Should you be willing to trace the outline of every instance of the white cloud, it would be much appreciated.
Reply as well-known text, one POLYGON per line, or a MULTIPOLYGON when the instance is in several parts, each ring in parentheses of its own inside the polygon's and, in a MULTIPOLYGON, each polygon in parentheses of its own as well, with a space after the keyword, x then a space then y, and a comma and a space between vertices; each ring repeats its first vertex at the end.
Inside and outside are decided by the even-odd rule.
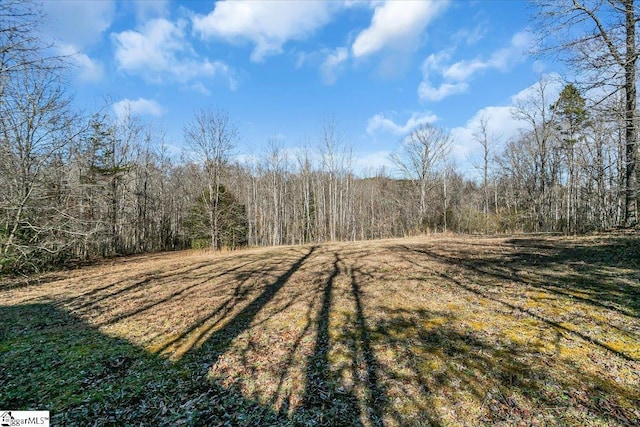
POLYGON ((112 35, 116 45, 115 56, 120 68, 131 73, 143 72, 154 74, 165 72, 172 72, 175 62, 175 56, 189 50, 189 43, 185 40, 184 33, 182 28, 165 19, 155 19, 147 23, 140 31, 130 30, 112 35))
POLYGON ((395 165, 391 162, 390 157, 391 152, 386 150, 371 152, 364 152, 354 153, 354 157, 352 165, 355 172, 359 175, 365 177, 375 176, 379 171, 383 169, 387 171, 394 169, 395 165))
POLYGON ((307 52, 301 51, 296 53, 296 59, 295 68, 299 69, 306 65, 322 63, 321 57, 327 53, 322 51, 307 52))
POLYGON ((385 0, 344 0, 344 6, 347 8, 365 8, 374 9, 378 6, 384 4, 385 0))
POLYGON ((238 1, 220 1, 215 3, 214 10, 206 15, 196 15, 193 19, 193 27, 195 32, 200 34, 204 38, 220 38, 231 42, 240 41, 248 41, 256 45, 250 57, 253 61, 260 62, 268 55, 280 53, 284 44, 290 40, 303 40, 330 21, 333 11, 341 7, 340 3, 316 1, 307 2, 293 1, 264 1, 240 0, 238 1))
POLYGON ((115 0, 109 0, 94 2, 81 2, 70 0, 61 0, 59 1, 42 1, 42 9, 46 17, 44 21, 44 33, 54 41, 56 50, 60 55, 67 56, 71 65, 75 67, 78 74, 78 78, 83 81, 97 81, 103 78, 104 72, 103 65, 90 57, 82 50, 101 41, 103 33, 112 25, 115 13, 115 0))
POLYGON ((373 54, 385 48, 404 50, 412 50, 417 48, 418 39, 428 23, 448 6, 448 1, 431 1, 423 0, 410 2, 389 1, 376 5, 373 17, 370 26, 358 34, 352 46, 353 56, 357 58, 373 54))
POLYGON ((414 112, 412 114, 404 125, 397 124, 392 120, 386 117, 382 113, 374 115, 373 117, 369 119, 367 127, 367 133, 372 134, 378 131, 382 131, 399 135, 405 135, 411 132, 416 127, 422 124, 435 122, 438 118, 436 115, 429 112, 414 112))
POLYGON ((212 61, 200 58, 195 52, 186 38, 184 28, 187 22, 181 21, 174 23, 162 18, 147 21, 139 31, 129 30, 119 33, 113 34, 112 38, 116 46, 115 57, 119 69, 131 74, 137 74, 152 82, 160 82, 166 77, 184 83, 196 78, 222 76, 228 79, 230 87, 234 89, 236 83, 231 74, 229 67, 221 61, 212 61))
POLYGON ((510 68, 516 64, 523 61, 526 55, 533 45, 533 40, 529 31, 525 30, 514 34, 508 46, 493 53, 489 62, 490 66, 503 71, 510 68))
POLYGON ((206 96, 210 96, 211 92, 203 83, 198 81, 199 82, 196 82, 190 86, 190 89, 200 93, 206 96))
POLYGON ((121 121, 129 114, 136 116, 145 115, 159 117, 163 115, 165 111, 160 104, 153 100, 143 98, 139 98, 136 100, 124 99, 114 103, 112 107, 117 119, 121 121))
MULTIPOLYGON (((403 61, 402 52, 415 50, 418 46, 418 40, 424 29, 435 16, 447 6, 448 1, 426 1, 412 2, 374 1, 367 3, 360 2, 344 4, 345 8, 365 5, 373 9, 374 13, 369 27, 359 33, 350 48, 339 47, 332 51, 322 50, 319 53, 325 57, 320 66, 320 72, 324 82, 329 85, 335 83, 338 71, 343 64, 351 58, 357 58, 367 56, 388 48, 397 52, 382 62, 380 70, 384 75, 397 73, 398 69, 403 68, 398 64, 403 61)), ((296 65, 298 68, 318 55, 318 52, 310 54, 299 54, 296 65)))
MULTIPOLYGON (((480 110, 466 122, 464 126, 453 128, 451 132, 454 142, 452 153, 456 161, 463 164, 468 162, 477 163, 481 152, 481 147, 476 137, 480 124, 481 119, 486 119, 488 135, 493 139, 492 143, 499 144, 510 138, 515 136, 525 124, 513 119, 512 114, 513 105, 506 105, 504 106, 491 106, 485 107, 480 110)), ((501 146, 500 145, 491 148, 494 155, 501 146)))
POLYGON ((557 99, 563 87, 564 82, 561 76, 556 73, 549 73, 541 76, 540 81, 524 89, 511 97, 512 104, 521 106, 534 104, 540 97, 542 89, 544 92, 545 103, 550 105, 557 99))
POLYGON ((531 45, 531 36, 526 32, 519 32, 513 36, 509 45, 492 53, 488 60, 476 59, 469 61, 465 60, 457 62, 453 64, 443 71, 443 76, 447 79, 457 81, 463 81, 467 80, 474 74, 480 71, 491 69, 496 69, 503 72, 506 71, 519 62, 524 61, 524 55, 531 45))
POLYGON ((447 49, 434 54, 429 55, 423 62, 422 67, 423 79, 418 88, 418 95, 421 100, 438 101, 454 94, 465 92, 468 88, 468 84, 464 82, 457 82, 453 83, 445 81, 436 86, 431 81, 432 74, 442 74, 447 68, 445 64, 449 61, 454 49, 447 49))
POLYGON ((532 42, 530 34, 524 31, 515 34, 507 47, 499 49, 493 52, 488 59, 463 60, 447 65, 451 58, 454 49, 449 49, 427 56, 422 65, 423 80, 418 87, 418 95, 421 100, 438 101, 452 95, 465 92, 469 86, 468 81, 475 74, 485 70, 494 69, 502 72, 506 72, 518 63, 524 61, 526 52, 530 47, 532 42), (434 75, 441 80, 439 84, 433 84, 434 75))
POLYGON ((543 61, 539 60, 535 60, 532 65, 532 70, 537 74, 543 74, 546 69, 547 68, 545 63, 543 61))
POLYGON ((102 63, 92 59, 87 55, 81 52, 74 46, 70 44, 61 44, 56 48, 60 54, 69 58, 70 64, 75 67, 78 73, 78 77, 83 81, 97 81, 101 80, 104 74, 104 68, 102 63))
POLYGON ((81 49, 99 41, 103 32, 109 28, 115 15, 115 0, 93 1, 57 0, 59 1, 42 1, 43 12, 48 16, 45 22, 45 31, 54 39, 81 49))
POLYGON ((423 73, 428 73, 432 71, 437 71, 441 72, 445 70, 446 66, 445 65, 450 59, 453 53, 453 49, 447 49, 441 51, 437 53, 431 54, 423 61, 422 68, 423 73))
POLYGON ((488 62, 484 62, 478 59, 470 61, 463 60, 455 63, 447 68, 443 73, 443 77, 447 79, 458 81, 463 81, 467 80, 474 74, 478 71, 489 67, 488 62))
POLYGON ((349 59, 349 49, 346 47, 338 47, 332 50, 325 48, 309 52, 300 51, 296 53, 295 69, 299 69, 305 67, 317 68, 320 76, 324 84, 328 85, 332 85, 336 82, 338 77, 344 69, 349 59))
MULTIPOLYGON (((540 102, 539 98, 540 92, 540 83, 536 82, 512 96, 508 105, 496 106, 488 106, 481 109, 462 126, 452 129, 451 133, 454 139, 454 146, 452 154, 457 162, 469 165, 467 172, 473 172, 473 164, 480 165, 481 147, 475 136, 480 126, 481 118, 486 121, 488 134, 495 144, 492 150, 494 154, 498 154, 503 147, 503 143, 517 136, 522 129, 528 128, 529 124, 514 117, 513 113, 514 107, 527 108, 537 108, 536 102, 540 102)), ((562 86, 557 74, 550 74, 542 77, 545 88, 546 103, 550 104, 557 98, 562 86)))
POLYGON ((142 22, 155 18, 168 16, 169 10, 169 0, 128 0, 133 4, 137 21, 142 22))
POLYGON ((459 83, 442 83, 436 87, 434 86, 425 78, 420 84, 418 88, 418 95, 421 100, 438 101, 452 95, 465 92, 468 88, 468 84, 463 82, 459 83))
POLYGON ((104 74, 104 69, 103 64, 90 58, 90 57, 85 54, 79 53, 74 59, 80 70, 79 76, 81 80, 86 81, 97 81, 101 80, 104 74))
POLYGON ((469 29, 465 28, 458 30, 453 36, 453 40, 457 43, 455 44, 463 43, 467 45, 473 45, 480 41, 487 33, 488 26, 488 22, 484 22, 477 25, 474 29, 469 29))
POLYGON ((320 70, 323 80, 327 84, 332 84, 336 82, 337 76, 337 72, 342 63, 344 63, 348 58, 348 49, 344 47, 340 47, 329 53, 328 53, 324 61, 320 66, 320 70))

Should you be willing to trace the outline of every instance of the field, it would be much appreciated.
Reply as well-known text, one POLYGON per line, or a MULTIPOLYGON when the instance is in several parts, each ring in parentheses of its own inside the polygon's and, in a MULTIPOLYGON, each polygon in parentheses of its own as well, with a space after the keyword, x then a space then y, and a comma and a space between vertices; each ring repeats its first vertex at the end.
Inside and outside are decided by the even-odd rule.
POLYGON ((547 425, 638 425, 640 421, 640 238, 636 235, 572 237, 527 236, 500 238, 442 236, 392 240, 244 250, 230 253, 180 252, 118 259, 79 269, 20 279, 5 279, 0 286, 0 409, 50 409, 54 425, 342 425, 346 426, 547 425))

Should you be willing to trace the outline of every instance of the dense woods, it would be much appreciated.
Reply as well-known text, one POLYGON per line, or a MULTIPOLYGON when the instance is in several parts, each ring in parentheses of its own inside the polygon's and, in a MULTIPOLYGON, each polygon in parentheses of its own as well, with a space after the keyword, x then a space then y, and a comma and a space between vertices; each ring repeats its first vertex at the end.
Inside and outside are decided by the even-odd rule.
MULTIPOLYGON (((549 95, 549 79, 542 77, 531 96, 513 109, 513 118, 526 123, 517 137, 501 142, 487 132, 486 120, 477 130, 477 151, 483 154, 477 179, 461 174, 449 159, 453 140, 448 130, 432 125, 420 125, 401 141, 392 159, 398 171, 381 170, 372 176, 362 176, 354 169, 351 143, 340 134, 339 120, 324 120, 314 138, 296 150, 285 149, 280 140, 267 136, 260 157, 239 162, 236 149, 242 131, 220 105, 194 113, 192 120, 184 126, 184 141, 166 141, 164 135, 131 114, 116 118, 104 110, 89 115, 76 111, 65 89, 65 58, 53 57, 32 30, 40 15, 30 3, 7 1, 0 6, 0 195, 0 272, 33 270, 106 256, 188 248, 235 248, 246 245, 276 245, 337 240, 373 239, 445 231, 468 233, 554 232, 579 233, 637 224, 637 198, 635 80, 635 35, 625 39, 615 27, 611 32, 628 44, 619 46, 616 38, 606 38, 606 27, 588 40, 604 43, 604 54, 621 69, 606 76, 608 85, 593 86, 566 83, 558 98, 549 95), (168 150, 169 143, 184 146, 181 156, 168 150), (629 57, 620 59, 618 50, 629 57)), ((625 1, 618 13, 637 21, 633 2, 625 1)))

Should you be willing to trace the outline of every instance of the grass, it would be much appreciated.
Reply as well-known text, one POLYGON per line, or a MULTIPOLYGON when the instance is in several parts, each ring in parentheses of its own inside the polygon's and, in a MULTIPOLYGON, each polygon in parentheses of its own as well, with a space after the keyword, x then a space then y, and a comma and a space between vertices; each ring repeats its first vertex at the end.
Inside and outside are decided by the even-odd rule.
POLYGON ((483 238, 449 236, 247 250, 229 253, 185 252, 132 257, 66 272, 3 282, 0 288, 0 408, 51 410, 53 425, 343 425, 347 426, 546 425, 605 426, 640 424, 640 236, 620 236, 483 238))

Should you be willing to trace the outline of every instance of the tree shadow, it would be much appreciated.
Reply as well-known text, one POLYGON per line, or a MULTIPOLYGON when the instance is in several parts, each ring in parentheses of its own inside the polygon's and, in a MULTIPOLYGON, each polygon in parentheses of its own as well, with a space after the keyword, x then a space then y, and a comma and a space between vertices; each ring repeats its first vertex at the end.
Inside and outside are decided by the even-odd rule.
POLYGON ((527 286, 538 288, 601 308, 616 311, 623 315, 640 318, 640 237, 628 236, 612 236, 589 240, 581 239, 577 242, 567 239, 513 238, 506 241, 506 250, 492 254, 485 251, 475 252, 459 244, 458 249, 442 254, 435 245, 417 245, 414 249, 423 249, 442 261, 468 269, 480 274, 517 282, 527 286))
MULTIPOLYGON (((525 307, 512 303, 501 297, 495 292, 488 292, 485 288, 468 284, 441 270, 438 274, 452 284, 460 288, 479 296, 503 305, 511 310, 521 312, 550 326, 560 331, 568 333, 593 344, 622 358, 629 361, 638 361, 635 357, 631 356, 596 338, 583 331, 570 327, 563 323, 554 320, 525 307)), ((459 266, 483 275, 491 276, 506 280, 517 281, 526 286, 530 286, 539 287, 554 293, 558 293, 553 286, 538 284, 529 285, 531 283, 500 273, 490 272, 480 268, 477 265, 439 254, 431 249, 403 247, 406 250, 422 254, 449 265, 459 266)))
POLYGON ((212 381, 196 377, 189 369, 143 350, 122 339, 107 336, 85 322, 50 304, 0 306, 0 397, 3 407, 19 410, 51 410, 52 425, 197 425, 291 425, 291 421, 274 411, 212 381))
MULTIPOLYGON (((109 326, 144 313, 156 307, 186 296, 192 291, 209 281, 221 287, 226 283, 236 284, 229 297, 208 311, 207 316, 193 323, 184 331, 154 349, 154 359, 165 359, 161 353, 172 345, 185 353, 173 358, 173 362, 169 366, 178 370, 181 376, 187 376, 195 381, 207 383, 207 370, 239 335, 251 327, 254 319, 312 254, 317 247, 313 247, 292 261, 278 256, 269 258, 269 263, 262 257, 251 257, 246 263, 238 263, 215 274, 192 274, 196 270, 202 268, 204 264, 168 271, 160 275, 144 273, 79 293, 76 304, 72 300, 64 299, 59 302, 45 305, 58 308, 60 315, 51 317, 60 318, 67 304, 81 312, 99 309, 105 302, 113 305, 124 298, 138 303, 135 309, 122 311, 104 322, 93 322, 91 328, 109 326), (164 297, 154 296, 152 303, 140 305, 140 295, 153 294, 158 286, 180 278, 187 281, 187 286, 170 286, 174 290, 164 297), (288 269, 269 282, 265 282, 273 272, 284 268, 288 269), (255 293, 259 294, 248 303, 247 299, 255 293), (193 282, 202 275, 202 280, 193 282), (210 333, 221 324, 220 328, 210 333), (212 280, 217 277, 222 280, 212 280)), ((20 317, 18 308, 10 307, 6 315, 13 318, 20 317)), ((258 408, 257 413, 271 414, 272 410, 258 408)), ((285 419, 281 414, 274 425, 281 425, 285 419)), ((94 347, 88 346, 84 351, 93 356, 94 347)), ((101 335, 96 329, 95 340, 99 342, 101 335)), ((157 380, 162 381, 162 373, 159 369, 157 380)), ((70 320, 62 323, 62 329, 68 323, 76 320, 70 320)), ((238 425, 255 425, 249 421, 238 425)), ((25 360, 25 365, 30 365, 33 361, 25 360)), ((137 359, 138 355, 127 358, 137 359)), ((159 307, 165 311, 167 307, 159 307)), ((210 285, 207 292, 212 290, 210 285)))
MULTIPOLYGON (((214 364, 222 352, 226 350, 234 339, 238 337, 241 333, 251 327, 253 320, 263 307, 268 304, 282 287, 287 283, 290 278, 315 251, 318 247, 312 246, 306 253, 293 263, 289 269, 264 288, 261 293, 238 313, 212 334, 191 357, 201 361, 204 355, 209 365, 205 368, 208 370, 210 366, 214 364)), ((215 324, 211 324, 206 329, 199 332, 202 337, 214 328, 215 324)))
MULTIPOLYGON (((493 337, 460 327, 459 320, 450 311, 400 310, 388 308, 372 330, 380 345, 384 345, 396 353, 397 365, 383 374, 393 382, 393 388, 401 392, 403 402, 412 402, 419 411, 418 415, 400 411, 388 411, 398 425, 423 425, 438 426, 446 424, 441 420, 441 401, 443 397, 452 402, 465 402, 464 408, 482 408, 475 421, 485 425, 579 425, 581 414, 591 421, 614 425, 632 425, 639 415, 631 408, 640 403, 638 392, 624 387, 611 380, 595 377, 575 366, 540 354, 535 348, 497 340, 493 337), (553 375, 549 367, 560 364, 562 376, 553 375)), ((458 419, 465 419, 468 414, 460 413, 458 419)))
MULTIPOLYGON (((118 292, 127 282, 95 292, 90 288, 80 293, 79 305, 71 302, 23 305, 0 308, 0 401, 16 409, 51 409, 55 424, 84 425, 94 420, 97 425, 317 425, 368 426, 401 425, 440 426, 467 420, 486 425, 579 425, 586 420, 609 425, 631 425, 639 420, 640 395, 625 384, 617 384, 613 376, 602 377, 540 346, 507 339, 498 328, 491 330, 469 326, 469 318, 459 317, 440 295, 422 295, 426 292, 445 292, 467 302, 490 301, 480 314, 513 316, 517 326, 527 326, 519 317, 531 318, 557 334, 543 339, 558 339, 570 334, 593 345, 588 351, 603 353, 637 367, 637 361, 583 332, 568 328, 566 324, 500 296, 506 278, 526 286, 555 286, 555 282, 530 284, 529 276, 517 277, 531 259, 516 259, 530 251, 541 258, 535 263, 572 262, 571 254, 550 252, 556 245, 532 241, 530 246, 508 253, 502 264, 474 248, 468 252, 449 245, 447 253, 430 244, 386 244, 373 251, 341 247, 296 249, 263 257, 253 257, 193 272, 187 265, 167 273, 159 283, 145 282, 139 288, 118 292), (163 342, 148 351, 104 332, 135 317, 148 322, 152 310, 169 317, 171 307, 197 301, 199 311, 172 335, 162 331, 163 342), (126 294, 133 304, 110 314, 106 322, 95 321, 91 324, 65 311, 109 294, 95 305, 118 304, 126 294), (222 366, 233 376, 250 376, 273 383, 256 393, 242 390, 213 368, 222 366), (272 358, 255 358, 257 352, 275 352, 272 358), (251 334, 266 341, 255 347, 251 334), (289 386, 299 378, 299 388, 289 386), (261 367, 269 363, 267 375, 261 367), (292 324, 279 325, 283 318, 292 324)), ((139 275, 129 281, 145 280, 139 275)), ((603 252, 602 266, 608 265, 603 252)), ((161 319, 171 324, 175 318, 161 319)))
POLYGON ((74 303, 72 307, 75 310, 82 310, 97 305, 99 302, 110 299, 134 290, 138 291, 158 281, 178 277, 185 274, 191 274, 196 271, 210 266, 210 262, 203 262, 196 265, 165 271, 145 272, 132 277, 128 276, 124 279, 115 281, 102 286, 96 287, 69 298, 62 300, 58 300, 60 304, 74 303), (122 287, 118 286, 129 283, 122 287))
POLYGON ((318 309, 314 320, 309 316, 305 332, 311 323, 317 326, 312 351, 306 359, 305 385, 301 405, 292 415, 294 421, 303 425, 350 426, 383 426, 387 402, 386 389, 379 379, 379 368, 372 342, 361 286, 358 279, 366 276, 348 264, 343 258, 350 261, 359 255, 365 255, 367 251, 349 251, 341 248, 332 253, 333 261, 329 275, 317 291, 318 309))
MULTIPOLYGON (((238 265, 232 268, 223 269, 222 271, 212 275, 207 275, 194 283, 186 286, 180 287, 175 291, 166 296, 143 305, 131 310, 120 313, 114 316, 107 321, 100 323, 100 326, 104 326, 118 322, 141 314, 147 311, 176 299, 187 297, 193 290, 206 284, 212 280, 223 277, 244 269, 259 262, 260 261, 252 260, 238 265)), ((232 297, 223 302, 207 319, 214 317, 226 308, 231 308, 234 303, 238 303, 249 293, 249 289, 242 289, 243 282, 240 282, 234 289, 232 297)), ((178 278, 178 272, 165 277, 173 277, 178 278)), ((185 336, 189 333, 187 332, 180 337, 176 337, 175 341, 185 336)), ((190 270, 191 274, 199 268, 194 268, 190 270)), ((115 296, 123 292, 119 292, 112 295, 115 296)), ((172 344, 168 342, 167 346, 172 344)))
MULTIPOLYGON (((505 266, 513 272, 527 268, 544 269, 563 265, 569 269, 569 274, 551 281, 546 280, 536 285, 545 286, 557 292, 581 290, 585 296, 580 296, 572 292, 573 297, 597 306, 618 311, 623 314, 640 318, 640 237, 626 236, 610 236, 589 241, 581 240, 579 244, 566 239, 550 242, 538 239, 516 238, 508 240, 507 243, 515 248, 515 252, 505 262, 505 266), (624 276, 629 278, 628 284, 622 285, 614 279, 624 276)), ((478 267, 491 267, 485 263, 478 267)))
POLYGON ((362 290, 356 278, 357 270, 351 269, 350 273, 351 289, 351 294, 355 304, 355 315, 356 331, 357 337, 353 341, 353 347, 354 371, 361 361, 364 365, 365 374, 364 379, 366 390, 364 398, 364 406, 368 409, 365 413, 371 425, 376 427, 380 427, 384 426, 384 415, 387 404, 387 397, 385 387, 380 382, 378 372, 379 368, 377 359, 372 346, 371 334, 368 326, 364 308, 362 290))
POLYGON ((33 288, 42 286, 54 282, 68 278, 69 274, 75 272, 84 267, 99 266, 105 266, 116 262, 121 265, 128 264, 136 264, 142 260, 146 262, 166 257, 167 251, 162 251, 158 252, 130 255, 121 255, 105 258, 82 260, 73 260, 67 263, 61 265, 53 266, 51 270, 27 275, 17 274, 10 274, 0 275, 2 282, 0 282, 0 291, 18 290, 26 288, 33 288))
MULTIPOLYGON (((517 307, 539 314, 545 308, 555 304, 555 309, 547 310, 547 319, 571 323, 581 318, 597 328, 614 328, 626 340, 640 338, 640 330, 635 325, 640 317, 640 238, 633 236, 607 236, 580 240, 562 239, 518 238, 505 241, 497 240, 494 246, 489 244, 481 251, 470 249, 466 243, 449 245, 445 249, 433 244, 426 244, 398 247, 400 251, 411 250, 451 267, 450 272, 474 279, 464 282, 473 290, 499 299, 510 292, 513 296, 519 294, 517 307)), ((581 330, 582 338, 599 341, 590 330, 581 330)), ((635 353, 634 360, 638 359, 639 352, 631 351, 629 355, 635 353)))
MULTIPOLYGON (((626 366, 632 371, 637 359, 581 331, 534 311, 519 306, 500 296, 506 276, 469 274, 464 264, 460 265, 457 257, 443 255, 431 245, 391 245, 377 257, 385 258, 388 268, 364 268, 354 269, 365 286, 391 284, 400 276, 405 281, 415 281, 416 302, 405 301, 406 310, 380 305, 386 297, 398 304, 392 290, 377 294, 370 316, 372 350, 376 358, 378 384, 389 400, 382 410, 384 420, 393 420, 395 425, 447 425, 452 419, 443 415, 462 402, 461 408, 480 412, 474 423, 486 425, 502 424, 513 425, 580 425, 590 420, 608 425, 632 425, 640 420, 640 392, 627 384, 618 384, 615 375, 600 376, 584 369, 584 362, 549 351, 535 342, 520 340, 514 341, 499 330, 484 330, 481 325, 469 326, 470 318, 456 318, 455 304, 440 311, 408 307, 420 306, 427 296, 420 293, 420 283, 424 284, 425 292, 445 292, 446 296, 433 295, 433 300, 461 299, 477 306, 473 310, 483 310, 484 305, 476 296, 503 306, 497 313, 510 317, 521 327, 529 327, 528 317, 547 326, 539 341, 555 340, 556 344, 567 334, 592 345, 589 354, 597 365, 608 359, 616 359, 615 366, 626 366), (598 346, 605 355, 592 356, 598 346), (384 354, 393 353, 393 362, 384 354), (452 403, 443 407, 443 400, 452 403)), ((472 414, 458 413, 454 420, 471 420, 472 414)), ((487 247, 480 255, 472 248, 471 258, 484 257, 487 247)), ((496 305, 489 305, 484 310, 495 310, 496 305)))
MULTIPOLYGON (((178 264, 168 269, 164 267, 134 275, 126 274, 124 278, 97 287, 93 286, 86 290, 81 290, 79 293, 63 299, 59 298, 58 303, 76 311, 95 307, 102 301, 109 300, 134 291, 139 292, 163 282, 167 283, 183 281, 188 278, 192 280, 200 279, 202 283, 245 269, 249 266, 265 261, 262 257, 253 256, 245 263, 234 263, 234 267, 218 269, 216 263, 222 260, 216 259, 186 265, 178 264)), ((95 277, 90 275, 81 279, 84 281, 90 281, 105 275, 100 273, 95 277)))
POLYGON ((332 345, 330 337, 330 319, 335 281, 341 272, 339 256, 336 252, 331 272, 322 290, 321 305, 315 320, 317 328, 313 351, 306 363, 306 373, 305 388, 302 399, 302 406, 297 412, 293 419, 305 420, 319 426, 331 426, 335 425, 356 426, 362 425, 360 421, 360 412, 357 399, 350 390, 340 386, 340 379, 333 373, 329 357, 329 353, 332 345))
MULTIPOLYGON (((249 295, 256 292, 256 285, 245 286, 246 280, 253 279, 260 283, 274 268, 282 266, 285 260, 271 260, 269 265, 262 264, 261 268, 256 268, 255 264, 261 260, 252 260, 213 275, 236 283, 231 296, 210 311, 208 316, 194 323, 180 334, 154 349, 154 360, 163 360, 160 354, 171 346, 182 346, 185 354, 180 354, 170 366, 179 370, 180 375, 186 375, 199 382, 206 381, 208 369, 231 344, 233 340, 251 327, 254 319, 312 254, 317 247, 312 247, 291 264, 286 271, 264 286, 259 294, 251 302, 241 307, 249 295), (202 341, 197 349, 192 345, 198 341, 202 341), (223 321, 223 326, 208 334, 223 321), (233 311, 237 311, 232 317, 228 318, 233 311)), ((105 301, 111 301, 115 298, 121 298, 129 292, 148 293, 147 286, 159 278, 156 274, 145 277, 141 280, 129 277, 124 280, 104 285, 79 295, 79 304, 71 304, 74 308, 82 310, 91 308, 105 301), (126 282, 128 286, 116 289, 118 285, 126 282)), ((153 303, 143 305, 131 311, 123 312, 98 325, 107 326, 140 314, 156 306, 183 296, 193 289, 202 286, 203 280, 178 289, 165 297, 155 299, 153 303)), ((193 268, 181 268, 179 272, 173 271, 164 273, 161 277, 168 279, 192 272, 204 265, 199 265, 193 268)), ((55 310, 56 315, 51 318, 61 318, 63 313, 62 304, 70 302, 66 299, 54 305, 60 310, 53 309, 53 305, 43 305, 48 310, 55 310)), ((21 318, 19 308, 9 307, 6 317, 21 318)), ((76 323, 76 318, 70 317, 60 324, 63 329, 68 323, 76 323)), ((103 335, 96 331, 92 337, 99 342, 103 335)), ((285 419, 281 413, 275 425, 281 425, 285 419)), ((261 408, 257 413, 265 412, 270 418, 272 410, 268 408, 264 412, 261 408)), ((94 348, 89 345, 86 351, 92 355, 94 348)), ((30 365, 34 362, 25 358, 25 365, 30 365)), ((212 280, 212 275, 206 275, 205 280, 212 280)), ((158 370, 158 379, 162 378, 161 370, 158 370)), ((293 300, 279 310, 284 310, 293 300)), ((138 352, 132 359, 138 359, 138 352)), ((249 422, 240 425, 254 425, 249 422)), ((76 346, 84 347, 84 343, 76 346)), ((61 354, 65 351, 61 350, 57 354, 61 354)))

